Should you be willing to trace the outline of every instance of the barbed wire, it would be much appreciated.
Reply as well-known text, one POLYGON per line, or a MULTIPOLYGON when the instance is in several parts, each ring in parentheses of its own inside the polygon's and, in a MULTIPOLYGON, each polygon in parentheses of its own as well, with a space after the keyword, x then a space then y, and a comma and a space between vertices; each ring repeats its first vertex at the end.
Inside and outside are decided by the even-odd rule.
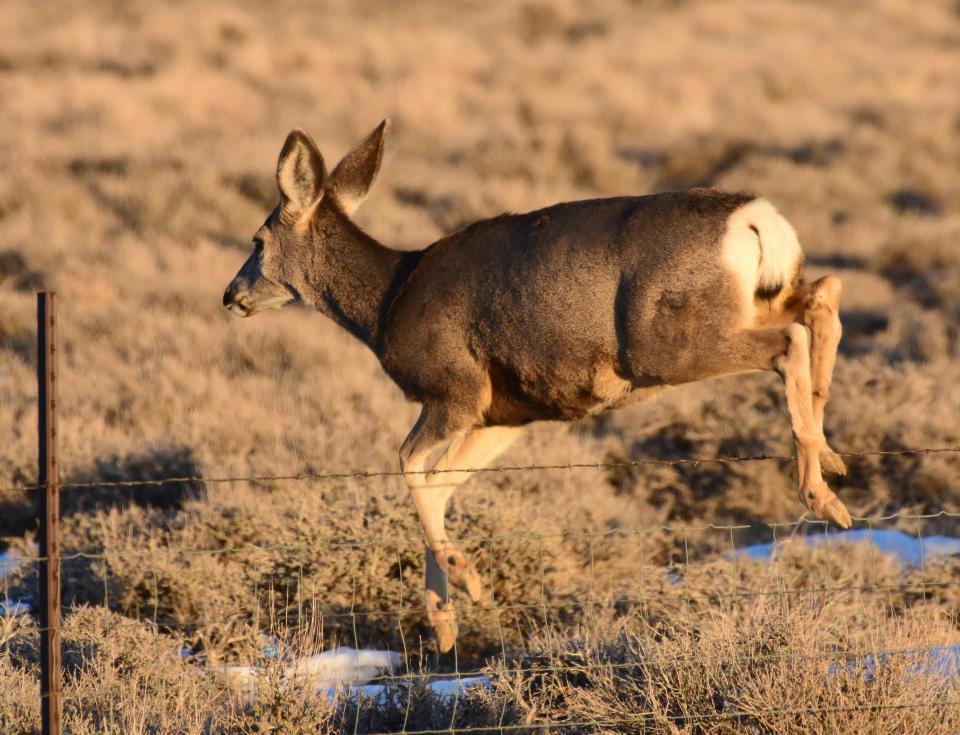
MULTIPOLYGON (((408 735, 447 735, 459 733, 557 731, 608 728, 619 726, 644 727, 663 722, 694 724, 718 720, 749 721, 755 719, 863 711, 880 712, 919 708, 950 708, 960 705, 960 700, 944 699, 932 690, 932 696, 908 702, 892 701, 852 704, 822 705, 806 707, 756 709, 745 706, 719 712, 699 711, 677 713, 675 709, 664 711, 638 711, 627 717, 584 720, 582 716, 564 720, 553 707, 547 707, 542 716, 523 723, 501 721, 496 724, 459 726, 456 720, 456 709, 460 699, 470 696, 466 687, 455 694, 449 726, 398 730, 408 735)), ((376 685, 396 688, 397 696, 407 696, 406 711, 409 716, 415 685, 451 681, 450 674, 411 671, 402 621, 404 617, 423 616, 427 610, 410 606, 404 608, 401 595, 400 608, 379 610, 351 610, 337 613, 315 610, 313 615, 302 615, 286 612, 258 615, 254 621, 200 619, 190 622, 180 622, 145 616, 111 621, 102 631, 106 636, 114 627, 135 626, 160 631, 181 630, 188 636, 204 628, 240 625, 263 631, 258 622, 271 622, 274 631, 312 617, 315 622, 335 619, 352 620, 353 642, 360 649, 357 621, 376 616, 396 618, 403 644, 403 660, 405 668, 378 675, 370 682, 376 685)), ((624 662, 578 659, 576 651, 554 651, 550 648, 508 664, 505 648, 501 666, 482 670, 494 687, 499 676, 537 677, 554 675, 566 677, 595 673, 601 677, 606 672, 640 673, 662 667, 698 663, 698 655, 680 656, 673 653, 643 657, 624 662)), ((878 645, 872 648, 837 648, 811 651, 794 649, 731 655, 725 663, 749 662, 755 664, 775 662, 820 661, 835 667, 838 676, 869 676, 882 665, 886 666, 892 657, 930 657, 932 648, 952 646, 950 641, 939 641, 923 648, 912 647, 885 649, 878 645), (872 659, 874 664, 864 663, 863 659, 872 659)), ((752 590, 734 587, 735 592, 713 591, 706 594, 691 594, 682 578, 675 593, 690 600, 717 602, 727 599, 744 599, 764 595, 782 598, 794 596, 868 591, 876 594, 897 589, 933 589, 957 586, 960 580, 952 578, 943 581, 917 580, 896 584, 813 586, 790 589, 752 590)), ((543 622, 548 625, 547 610, 604 607, 627 604, 646 605, 664 595, 660 592, 628 598, 543 600, 525 603, 497 603, 495 597, 492 605, 474 605, 459 612, 465 616, 480 612, 492 612, 498 615, 519 611, 544 611, 543 622)), ((542 542, 543 538, 570 539, 626 538, 648 530, 665 529, 677 532, 731 531, 750 527, 743 525, 709 523, 694 527, 652 526, 648 529, 560 532, 552 534, 519 533, 503 535, 499 540, 518 539, 542 542)), ((315 544, 224 547, 216 549, 125 549, 120 552, 153 557, 158 551, 173 553, 221 554, 248 551, 307 550, 332 546, 322 543, 315 544)), ((397 540, 380 538, 334 543, 332 548, 361 549, 373 546, 398 546, 397 540)), ((348 686, 345 691, 352 694, 358 722, 362 707, 376 707, 378 699, 348 686)), ((960 517, 960 513, 943 510, 931 513, 910 513, 901 511, 884 518, 908 518, 918 520, 941 517, 960 517)), ((69 552, 60 557, 65 560, 104 559, 118 555, 117 551, 84 552, 69 552)), ((804 525, 824 525, 822 521, 803 519, 794 522, 768 524, 773 530, 804 525)), ((462 670, 456 662, 452 682, 477 671, 462 670)), ((259 663, 252 668, 253 686, 259 687, 259 663)), ((16 557, 18 563, 41 561, 41 557, 16 557)), ((203 661, 202 652, 199 660, 214 674, 221 670, 203 661)), ((410 544, 422 545, 422 539, 405 539, 410 544)), ((31 626, 29 633, 37 634, 44 629, 31 626)), ((396 730, 385 730, 379 735, 388 735, 396 730)), ((353 732, 369 732, 353 726, 353 732)), ((734 568, 738 561, 728 558, 734 568)), ((192 653, 185 658, 197 659, 192 653)))
MULTIPOLYGON (((468 474, 590 469, 620 469, 647 466, 668 466, 770 461, 795 461, 796 455, 772 455, 762 454, 749 456, 650 458, 631 460, 552 464, 508 465, 491 467, 456 469, 434 469, 413 471, 393 470, 352 470, 339 472, 211 477, 200 475, 176 476, 127 480, 104 480, 70 481, 58 483, 59 489, 146 487, 180 484, 219 484, 239 482, 272 482, 295 481, 321 482, 354 479, 394 478, 408 476, 426 476, 461 473, 468 474)), ((960 446, 907 448, 892 450, 868 450, 835 452, 841 457, 852 458, 960 453, 960 446)), ((45 484, 13 485, 0 488, 0 492, 24 492, 45 489, 45 484)))
MULTIPOLYGON (((515 638, 508 628, 523 621, 547 631, 562 620, 591 621, 594 609, 645 610, 668 598, 720 606, 761 598, 791 599, 814 596, 903 593, 926 601, 928 593, 960 586, 960 579, 927 572, 922 545, 918 577, 905 575, 895 582, 874 572, 872 582, 831 584, 829 579, 792 588, 771 578, 769 586, 745 584, 737 575, 739 560, 751 558, 734 544, 734 532, 768 528, 773 535, 771 559, 801 528, 823 533, 826 548, 842 540, 825 521, 806 517, 784 522, 682 525, 656 524, 641 528, 613 528, 600 531, 568 529, 547 533, 476 534, 456 539, 458 544, 487 544, 492 556, 495 545, 529 541, 540 545, 540 599, 506 599, 494 595, 457 611, 463 621, 482 614, 495 615, 504 656, 496 658, 504 675, 537 676, 638 669, 668 663, 662 656, 622 662, 550 659, 554 651, 542 653, 546 660, 508 665, 506 641, 515 638), (607 541, 616 542, 660 532, 683 537, 683 551, 673 548, 666 563, 658 566, 659 576, 644 578, 642 551, 639 594, 594 593, 594 543, 607 541), (543 544, 552 541, 590 543, 590 587, 554 594, 544 586, 543 544), (720 557, 731 564, 733 578, 715 577, 715 585, 692 576, 688 539, 706 532, 722 532, 730 535, 730 552, 720 557), (507 636, 501 622, 502 615, 507 626, 507 636)), ((232 617, 202 615, 193 620, 160 615, 160 592, 151 603, 124 608, 125 619, 109 624, 146 626, 182 640, 235 640, 237 631, 264 630, 262 623, 289 630, 326 622, 340 635, 360 647, 359 631, 378 619, 397 622, 406 671, 376 676, 377 683, 408 687, 419 681, 444 681, 446 675, 410 671, 404 622, 417 615, 423 623, 427 607, 404 599, 404 562, 400 562, 398 607, 360 609, 357 605, 358 565, 352 572, 353 593, 348 609, 342 606, 324 609, 310 603, 304 607, 302 582, 282 606, 261 614, 262 606, 278 602, 261 596, 276 592, 272 587, 253 591, 252 607, 232 617)), ((696 723, 716 720, 869 711, 959 706, 960 700, 929 698, 914 702, 885 702, 755 710, 686 713, 639 711, 627 718, 584 721, 580 719, 458 727, 455 722, 456 699, 449 726, 436 729, 402 729, 408 735, 613 728, 619 725, 646 727, 657 722, 696 723)), ((109 564, 119 557, 150 558, 161 556, 218 556, 252 554, 315 554, 319 552, 359 552, 376 547, 396 549, 399 560, 401 548, 425 549, 423 537, 392 534, 369 538, 338 538, 300 543, 259 544, 253 543, 206 547, 188 547, 169 544, 147 548, 97 548, 67 549, 56 557, 63 562, 103 561, 104 605, 110 609, 108 586, 109 564)), ((172 476, 130 480, 68 482, 60 484, 63 489, 132 488, 248 482, 314 482, 403 477, 404 472, 391 470, 239 476, 235 477, 172 476)), ((792 455, 761 455, 742 457, 684 457, 581 463, 514 465, 474 469, 426 470, 414 474, 475 473, 619 469, 637 467, 796 460, 792 455)), ((932 649, 912 647, 889 650, 867 649, 788 650, 746 654, 744 659, 756 662, 818 660, 844 666, 870 656, 925 656, 932 649)), ((939 518, 960 519, 960 511, 945 509, 922 513, 903 509, 887 514, 853 518, 870 532, 879 523, 916 521, 916 539, 923 544, 922 522, 939 518)), ((911 456, 960 452, 960 446, 841 452, 844 458, 911 456)), ((27 569, 50 558, 17 554, 10 563, 27 569)), ((43 485, 14 486, 7 491, 33 491, 45 489, 43 485)), ((454 647, 454 672, 461 677, 458 648, 454 647)), ((48 630, 31 624, 30 634, 48 630)), ((932 647, 954 645, 945 641, 932 647)))
MULTIPOLYGON (((782 598, 844 593, 907 591, 913 589, 943 589, 958 586, 958 581, 952 579, 942 581, 918 580, 900 584, 872 584, 773 589, 725 593, 717 591, 701 594, 691 594, 683 583, 678 583, 675 590, 677 597, 688 601, 709 602, 733 601, 766 597, 782 598)), ((487 605, 475 603, 458 611, 459 616, 472 616, 478 613, 500 613, 534 611, 569 611, 588 608, 615 608, 630 605, 640 608, 666 596, 661 593, 606 599, 581 600, 572 598, 563 600, 520 603, 508 602, 487 605)), ((308 614, 286 612, 275 615, 287 625, 292 621, 314 621, 361 620, 375 618, 388 619, 427 615, 427 607, 409 606, 395 609, 369 610, 356 609, 337 612, 317 610, 308 614)), ((254 625, 239 615, 235 618, 215 619, 198 619, 188 622, 147 618, 136 618, 131 621, 137 623, 150 622, 158 628, 189 631, 211 626, 254 625)), ((37 627, 39 633, 47 628, 37 627)))
MULTIPOLYGON (((450 545, 497 544, 516 541, 528 541, 622 539, 661 532, 674 535, 688 536, 713 531, 731 532, 766 527, 773 532, 784 529, 797 529, 804 526, 820 528, 827 540, 842 539, 827 520, 805 517, 793 521, 734 524, 671 525, 659 524, 636 528, 615 528, 596 531, 581 529, 565 529, 550 533, 522 531, 510 533, 458 536, 450 545)), ((180 546, 157 546, 150 548, 128 548, 106 549, 94 548, 66 550, 57 557, 61 562, 79 559, 106 560, 122 556, 154 556, 158 554, 213 555, 227 555, 237 553, 305 552, 320 551, 355 550, 373 547, 423 548, 427 543, 422 535, 398 536, 381 535, 375 538, 361 539, 333 539, 294 544, 247 544, 205 548, 195 548, 180 546)), ((941 509, 926 513, 919 513, 903 510, 884 515, 872 516, 850 516, 853 520, 871 527, 875 524, 898 520, 924 521, 940 518, 960 519, 960 511, 941 509)), ((15 564, 30 564, 48 561, 47 556, 17 554, 15 564)), ((790 542, 782 538, 777 544, 781 546, 790 542)), ((731 553, 736 554, 744 552, 733 547, 731 553)), ((922 541, 922 533, 917 539, 922 541)))
MULTIPOLYGON (((657 565, 662 574, 661 580, 671 584, 658 592, 628 596, 594 596, 592 583, 584 601, 583 590, 578 591, 579 598, 561 595, 558 599, 547 601, 542 588, 540 601, 521 602, 491 598, 488 604, 474 603, 464 611, 470 613, 551 610, 565 611, 595 607, 643 606, 668 595, 662 590, 672 589, 687 600, 717 602, 765 597, 784 597, 862 592, 908 591, 918 588, 925 596, 927 591, 960 585, 960 579, 939 580, 906 578, 898 583, 867 582, 859 585, 825 585, 794 588, 758 589, 745 588, 734 579, 733 591, 703 588, 692 591, 689 577, 690 559, 657 565)), ((185 548, 177 546, 66 551, 57 557, 64 562, 86 560, 111 562, 124 557, 146 559, 160 556, 202 555, 219 556, 236 554, 288 552, 356 551, 375 547, 396 549, 398 554, 402 547, 424 549, 423 537, 381 537, 374 539, 312 542, 305 544, 251 544, 213 548, 185 548)), ((691 534, 712 530, 731 532, 752 527, 740 524, 710 524, 676 527, 657 525, 642 529, 610 529, 602 531, 569 530, 550 534, 523 532, 474 537, 473 541, 488 544, 491 555, 495 545, 514 540, 535 541, 542 545, 545 540, 589 541, 591 545, 591 580, 593 576, 593 544, 598 540, 624 541, 654 531, 661 530, 682 536, 685 544, 691 534)), ((308 616, 287 611, 282 614, 285 623, 302 619, 347 620, 426 615, 428 609, 404 604, 401 596, 400 606, 371 610, 358 610, 352 602, 350 609, 312 609, 308 616)), ((192 621, 168 620, 154 616, 153 623, 165 628, 195 629, 203 626, 249 624, 242 617, 214 620, 207 618, 192 621)), ((771 558, 776 558, 776 551, 792 544, 792 537, 776 540, 776 529, 797 528, 806 525, 827 528, 825 521, 801 519, 787 523, 769 523, 775 539, 771 544, 771 558)), ((880 519, 908 519, 918 521, 939 518, 960 518, 960 512, 942 510, 932 513, 909 513, 903 510, 880 519)), ((742 549, 737 549, 731 535, 730 550, 720 558, 736 570, 739 560, 752 558, 742 549)), ((41 555, 16 555, 7 565, 24 568, 48 560, 41 555)), ((824 540, 827 545, 845 542, 842 535, 824 530, 824 540)), ((923 535, 918 527, 917 538, 922 543, 923 535)), ((871 522, 867 536, 874 530, 871 522)))

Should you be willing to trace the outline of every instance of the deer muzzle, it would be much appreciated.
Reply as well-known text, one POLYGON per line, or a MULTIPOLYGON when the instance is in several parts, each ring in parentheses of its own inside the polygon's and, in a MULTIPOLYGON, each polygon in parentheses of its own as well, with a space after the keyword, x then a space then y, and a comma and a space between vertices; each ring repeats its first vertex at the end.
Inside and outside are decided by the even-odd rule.
POLYGON ((232 282, 224 292, 223 299, 223 306, 236 315, 243 317, 250 316, 252 312, 248 299, 247 293, 239 291, 232 282))

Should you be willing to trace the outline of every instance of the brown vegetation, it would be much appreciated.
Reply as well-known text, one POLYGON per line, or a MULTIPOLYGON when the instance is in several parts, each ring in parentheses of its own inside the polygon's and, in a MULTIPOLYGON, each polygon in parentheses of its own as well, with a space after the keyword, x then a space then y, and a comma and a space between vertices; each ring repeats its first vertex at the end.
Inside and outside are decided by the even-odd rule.
MULTIPOLYGON (((364 2, 347 4, 63 3, 40 1, 5 5, 0 30, 0 391, 0 537, 31 555, 36 526, 30 496, 6 487, 35 480, 34 289, 55 288, 62 301, 62 445, 65 479, 77 481, 183 475, 215 477, 397 468, 396 449, 416 415, 363 347, 318 315, 296 308, 240 322, 219 306, 223 287, 248 254, 248 240, 274 201, 273 167, 286 131, 303 125, 333 159, 388 114, 395 124, 382 175, 357 218, 382 242, 416 248, 474 219, 570 199, 708 184, 763 193, 794 223, 808 256, 810 278, 833 270, 844 280, 844 336, 825 424, 838 451, 960 445, 960 99, 954 90, 960 57, 960 15, 951 0, 916 3, 626 1, 459 4, 364 2)), ((857 673, 826 677, 826 666, 868 652, 956 642, 960 607, 953 560, 906 573, 866 550, 798 552, 772 568, 723 561, 732 544, 771 539, 771 526, 801 516, 788 461, 482 473, 457 494, 447 527, 490 580, 495 605, 460 602, 459 669, 487 664, 496 688, 458 703, 456 722, 487 726, 569 720, 611 721, 610 732, 852 731, 953 732, 957 707, 899 705, 946 698, 903 674, 900 656, 869 686, 857 673), (604 664, 577 674, 542 670, 579 661, 604 664), (709 523, 748 525, 740 530, 670 531, 709 523)), ((357 712, 327 707, 269 675, 252 703, 209 672, 223 662, 259 660, 261 630, 313 629, 312 647, 339 643, 401 650, 414 670, 451 670, 454 660, 436 657, 421 615, 422 541, 403 481, 390 477, 307 483, 232 483, 72 491, 65 494, 65 546, 92 552, 65 565, 70 673, 66 715, 73 732, 312 732, 353 728, 357 712)), ((500 461, 508 465, 790 453, 789 426, 775 376, 757 375, 674 389, 658 399, 572 426, 535 425, 500 461)), ((857 516, 959 510, 960 456, 940 454, 853 458, 837 493, 857 516)), ((36 634, 30 625, 0 631, 0 732, 37 732, 36 634)), ((416 688, 407 728, 446 726, 454 713, 416 688)), ((408 700, 396 710, 363 708, 358 719, 368 732, 401 728, 408 700)), ((884 521, 909 532, 959 534, 955 517, 884 521)), ((33 591, 30 575, 9 581, 13 595, 33 591)))
MULTIPOLYGON (((863 727, 878 732, 952 733, 958 725, 955 688, 944 675, 922 675, 933 664, 925 649, 957 640, 956 561, 905 575, 896 564, 862 546, 814 550, 792 546, 768 569, 756 562, 717 561, 691 564, 671 577, 666 569, 652 568, 630 591, 632 598, 613 601, 601 595, 588 605, 569 605, 576 623, 560 624, 551 607, 545 627, 539 610, 526 621, 523 647, 506 635, 508 656, 492 658, 482 670, 492 686, 473 688, 455 700, 431 693, 422 660, 410 649, 403 672, 385 680, 386 694, 375 698, 318 699, 308 682, 285 678, 282 665, 248 644, 242 654, 263 672, 254 687, 243 690, 200 655, 181 658, 182 636, 156 632, 149 619, 140 621, 96 607, 78 606, 68 618, 64 638, 67 683, 64 717, 70 732, 84 735, 102 732, 243 733, 393 732, 460 727, 545 731, 549 722, 574 732, 650 732, 733 733, 748 727, 759 733, 837 732, 863 727), (886 651, 882 665, 869 657, 886 651)), ((36 631, 21 629, 0 661, 0 723, 5 733, 34 733, 37 720, 36 631)), ((308 654, 324 643, 322 633, 273 621, 272 631, 280 637, 280 657, 308 654)), ((247 628, 244 643, 256 642, 258 629, 247 628)))

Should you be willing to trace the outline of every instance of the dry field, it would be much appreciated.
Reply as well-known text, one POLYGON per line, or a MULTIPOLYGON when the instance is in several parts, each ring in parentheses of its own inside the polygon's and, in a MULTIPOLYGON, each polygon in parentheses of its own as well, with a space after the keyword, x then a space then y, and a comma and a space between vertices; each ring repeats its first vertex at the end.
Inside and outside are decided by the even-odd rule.
MULTIPOLYGON (((249 238, 275 203, 275 157, 289 128, 308 128, 331 165, 385 115, 394 122, 383 172, 357 219, 374 236, 395 248, 416 249, 476 219, 572 199, 710 185, 761 192, 793 222, 807 253, 811 278, 833 271, 844 280, 843 335, 826 430, 838 451, 960 446, 960 8, 954 0, 656 0, 295 3, 6 0, 0 10, 0 545, 35 554, 35 504, 18 486, 36 480, 35 290, 55 289, 61 296, 61 444, 65 480, 124 480, 183 475, 215 477, 398 469, 396 449, 416 415, 364 347, 316 313, 298 307, 239 321, 221 307, 222 290, 249 253, 249 238)), ((447 524, 489 578, 493 604, 473 606, 464 598, 457 656, 438 656, 420 614, 422 546, 412 505, 400 478, 70 490, 64 497, 65 547, 94 554, 65 563, 67 722, 70 733, 302 733, 528 725, 534 733, 547 721, 594 723, 561 731, 760 733, 958 731, 957 691, 912 674, 908 654, 871 673, 829 666, 868 651, 904 651, 960 641, 960 562, 950 559, 906 571, 869 547, 793 549, 772 565, 728 558, 731 547, 818 528, 785 525, 802 517, 789 461, 491 473, 476 476, 455 496, 447 524), (485 668, 493 684, 451 704, 423 688, 399 686, 386 702, 320 701, 264 662, 264 630, 295 654, 337 644, 397 650, 415 673, 485 668), (217 674, 218 666, 263 662, 263 683, 251 697, 217 674)), ((537 424, 499 460, 507 466, 792 453, 779 379, 767 373, 672 389, 658 399, 573 425, 537 424)), ((957 518, 915 516, 960 509, 960 454, 852 458, 834 488, 857 517, 904 514, 871 526, 960 537, 957 518)), ((0 733, 39 733, 36 623, 0 617, 0 733)), ((7 579, 11 597, 35 595, 34 569, 7 579)))

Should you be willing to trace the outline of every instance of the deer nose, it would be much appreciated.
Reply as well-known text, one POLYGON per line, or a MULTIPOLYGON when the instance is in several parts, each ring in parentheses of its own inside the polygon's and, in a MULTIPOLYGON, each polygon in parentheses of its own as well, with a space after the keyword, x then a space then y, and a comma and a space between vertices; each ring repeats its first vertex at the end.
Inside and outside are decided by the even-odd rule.
POLYGON ((248 300, 249 296, 245 289, 237 289, 235 284, 231 283, 224 293, 223 300, 223 306, 236 315, 245 317, 250 316, 251 312, 248 300))

